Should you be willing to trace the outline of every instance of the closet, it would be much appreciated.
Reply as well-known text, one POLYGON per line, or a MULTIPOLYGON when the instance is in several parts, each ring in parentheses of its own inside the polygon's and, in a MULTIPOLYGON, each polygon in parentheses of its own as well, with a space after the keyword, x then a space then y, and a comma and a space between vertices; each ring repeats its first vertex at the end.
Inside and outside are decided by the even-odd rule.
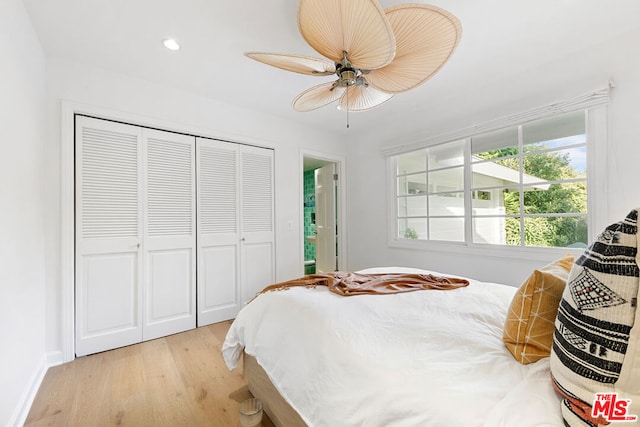
POLYGON ((198 188, 198 324, 203 325, 233 318, 240 308, 258 292, 274 280, 273 186, 273 151, 260 148, 208 139, 197 138, 198 188))
POLYGON ((247 146, 82 116, 76 116, 76 299, 76 355, 80 356, 148 340, 234 317, 244 301, 264 286, 274 282, 273 216, 273 150, 247 146))

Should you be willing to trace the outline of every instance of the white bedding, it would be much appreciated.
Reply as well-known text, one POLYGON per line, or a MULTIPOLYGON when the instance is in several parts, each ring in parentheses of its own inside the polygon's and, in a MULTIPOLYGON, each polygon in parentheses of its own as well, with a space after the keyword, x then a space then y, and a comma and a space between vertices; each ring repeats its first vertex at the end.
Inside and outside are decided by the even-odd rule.
MULTIPOLYGON (((388 295, 338 296, 322 285, 314 289, 296 288, 263 294, 241 310, 229 331, 223 346, 223 355, 229 369, 234 369, 241 360, 243 350, 255 357, 286 401, 296 410, 309 426, 422 426, 445 427, 488 426, 493 427, 562 426, 559 401, 550 382, 548 357, 530 365, 521 365, 507 351, 501 339, 504 320, 515 288, 503 285, 470 280, 469 287, 446 291, 430 290, 388 295)), ((363 273, 392 272, 432 272, 405 268, 364 269, 363 273)))

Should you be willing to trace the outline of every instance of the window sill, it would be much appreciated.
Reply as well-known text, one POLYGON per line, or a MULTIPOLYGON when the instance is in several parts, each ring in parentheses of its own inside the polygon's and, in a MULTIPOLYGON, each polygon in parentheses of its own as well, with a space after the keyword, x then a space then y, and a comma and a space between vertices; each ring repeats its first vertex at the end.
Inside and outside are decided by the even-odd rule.
POLYGON ((467 255, 517 259, 524 260, 535 260, 546 261, 560 257, 569 253, 574 255, 576 259, 584 252, 584 248, 566 248, 544 247, 528 247, 501 245, 489 245, 448 242, 434 242, 400 239, 393 239, 388 242, 389 247, 403 249, 408 249, 412 250, 454 253, 458 255, 467 255))

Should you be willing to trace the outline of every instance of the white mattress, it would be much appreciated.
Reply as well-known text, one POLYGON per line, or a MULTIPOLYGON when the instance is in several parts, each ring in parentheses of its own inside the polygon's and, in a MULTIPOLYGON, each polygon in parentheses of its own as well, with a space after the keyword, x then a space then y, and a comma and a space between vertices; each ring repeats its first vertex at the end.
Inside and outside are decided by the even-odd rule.
MULTIPOLYGON (((321 285, 315 289, 297 288, 264 294, 242 309, 233 323, 223 345, 223 355, 229 368, 234 369, 240 361, 243 349, 256 358, 281 394, 310 426, 492 426, 518 427, 537 426, 562 426, 559 400, 551 386, 548 357, 531 365, 521 365, 507 351, 501 340, 504 321, 515 287, 471 280, 470 287, 447 291, 429 290, 390 295, 338 296, 321 285)), ((365 273, 388 272, 434 272, 404 268, 382 268, 361 271, 365 273)))

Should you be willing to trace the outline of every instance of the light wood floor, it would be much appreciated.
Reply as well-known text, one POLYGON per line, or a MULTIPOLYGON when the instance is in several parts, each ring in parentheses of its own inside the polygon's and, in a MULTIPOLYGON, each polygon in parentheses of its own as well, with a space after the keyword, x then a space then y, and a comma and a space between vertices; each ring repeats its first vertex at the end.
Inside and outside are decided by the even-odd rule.
MULTIPOLYGON (((241 367, 230 373, 223 361, 220 349, 231 322, 223 322, 170 336, 77 359, 71 362, 49 369, 35 399, 25 424, 29 427, 44 426, 152 426, 156 427, 195 426, 239 426, 238 411, 239 402, 251 396, 246 386, 241 367)), ((262 426, 274 426, 265 415, 262 426)))

